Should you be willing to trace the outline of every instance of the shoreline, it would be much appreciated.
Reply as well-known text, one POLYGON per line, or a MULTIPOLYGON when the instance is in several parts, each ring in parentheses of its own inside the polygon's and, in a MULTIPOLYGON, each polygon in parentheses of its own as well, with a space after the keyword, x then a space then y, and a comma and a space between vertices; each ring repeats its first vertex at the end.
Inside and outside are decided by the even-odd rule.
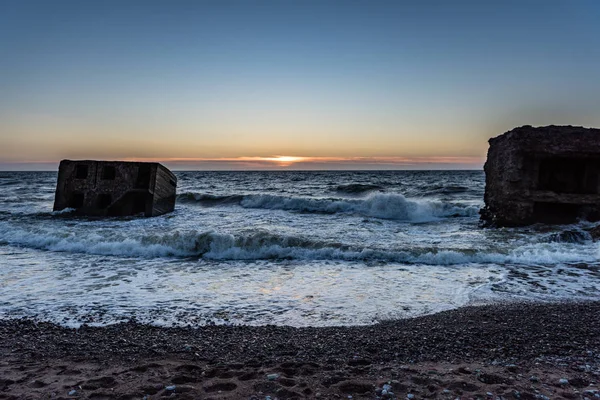
POLYGON ((519 398, 594 398, 598 385, 600 378, 600 301, 550 303, 514 303, 464 307, 435 314, 365 326, 296 328, 283 326, 206 326, 190 328, 165 328, 129 322, 102 327, 65 328, 51 323, 17 319, 0 321, 0 399, 33 398, 160 398, 175 393, 178 398, 281 398, 384 398, 383 384, 389 384, 394 398, 414 397, 467 398, 514 397, 514 391, 519 392, 519 398))

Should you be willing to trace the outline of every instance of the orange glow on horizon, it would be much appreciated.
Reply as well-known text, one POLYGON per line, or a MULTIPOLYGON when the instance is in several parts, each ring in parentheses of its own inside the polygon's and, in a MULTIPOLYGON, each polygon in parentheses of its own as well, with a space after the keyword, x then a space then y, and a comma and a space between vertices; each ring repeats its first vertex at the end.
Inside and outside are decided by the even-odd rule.
POLYGON ((442 164, 450 166, 454 164, 472 165, 475 170, 482 167, 485 157, 463 156, 446 156, 412 157, 397 156, 379 157, 332 157, 292 156, 276 155, 278 156, 249 156, 214 158, 195 157, 187 158, 129 158, 124 161, 159 162, 172 165, 195 165, 200 166, 210 164, 235 165, 241 167, 251 168, 256 167, 270 168, 304 167, 308 167, 312 165, 335 166, 366 164, 370 165, 393 166, 401 167, 435 164, 442 164))
MULTIPOLYGON (((158 162, 175 170, 202 170, 206 171, 217 170, 230 171, 249 170, 358 170, 447 169, 481 169, 486 157, 466 156, 428 156, 416 157, 398 156, 350 157, 329 156, 325 157, 313 156, 296 156, 274 155, 268 156, 212 157, 87 157, 65 157, 74 160, 93 159, 109 161, 158 162)), ((3 162, 0 158, 0 166, 12 170, 55 170, 60 160, 32 160, 16 162, 3 162)))

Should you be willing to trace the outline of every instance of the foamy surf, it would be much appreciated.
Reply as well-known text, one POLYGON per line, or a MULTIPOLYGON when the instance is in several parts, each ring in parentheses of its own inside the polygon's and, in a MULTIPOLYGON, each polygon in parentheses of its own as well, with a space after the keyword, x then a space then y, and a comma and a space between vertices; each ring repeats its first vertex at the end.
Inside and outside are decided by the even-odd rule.
POLYGON ((325 172, 254 173, 178 172, 179 195, 175 213, 155 218, 87 218, 51 211, 56 174, 0 173, 0 309, 0 318, 32 316, 74 326, 88 320, 101 325, 134 317, 139 321, 163 325, 221 323, 308 325, 368 324, 383 319, 420 315, 474 302, 587 298, 600 296, 600 246, 587 232, 597 225, 583 223, 566 226, 534 226, 526 228, 482 229, 478 226, 478 211, 482 203, 484 177, 482 172, 325 172))
POLYGON ((110 256, 155 258, 160 257, 197 257, 216 260, 325 260, 404 263, 409 264, 452 265, 476 263, 481 264, 509 264, 543 265, 562 263, 597 263, 600 256, 599 243, 584 245, 569 242, 559 243, 536 243, 524 244, 504 253, 484 249, 476 250, 467 249, 463 250, 425 247, 408 250, 379 247, 375 248, 363 247, 331 241, 320 241, 305 237, 287 235, 261 231, 235 235, 210 231, 205 232, 193 230, 151 234, 141 232, 137 234, 119 235, 101 230, 90 232, 83 230, 54 230, 42 228, 25 230, 13 227, 9 224, 1 223, 0 243, 58 252, 81 253, 110 256))

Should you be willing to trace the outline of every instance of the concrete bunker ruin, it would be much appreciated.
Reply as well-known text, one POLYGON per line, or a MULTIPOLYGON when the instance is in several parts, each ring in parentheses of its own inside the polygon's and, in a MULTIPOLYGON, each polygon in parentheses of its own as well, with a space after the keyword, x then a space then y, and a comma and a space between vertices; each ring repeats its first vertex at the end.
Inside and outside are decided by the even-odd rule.
POLYGON ((147 217, 160 215, 173 211, 175 204, 177 179, 172 172, 159 163, 84 160, 80 161, 62 160, 60 164, 55 196, 54 209, 56 211, 72 208, 75 214, 93 216, 125 216, 142 214, 147 217))
POLYGON ((517 226, 535 223, 565 224, 574 222, 580 219, 595 221, 600 220, 600 129, 566 126, 555 126, 539 127, 523 126, 512 130, 489 140, 490 147, 484 169, 486 175, 485 206, 481 211, 481 217, 484 222, 500 226, 517 226))

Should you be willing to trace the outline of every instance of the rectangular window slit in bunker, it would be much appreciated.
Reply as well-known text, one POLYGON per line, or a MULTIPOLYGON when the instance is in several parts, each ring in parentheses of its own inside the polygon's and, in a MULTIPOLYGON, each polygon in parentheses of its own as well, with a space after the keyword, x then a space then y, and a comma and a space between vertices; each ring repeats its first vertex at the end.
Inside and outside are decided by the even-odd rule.
POLYGON ((174 187, 176 187, 176 183, 171 179, 169 179, 169 183, 174 187))
POLYGON ((77 165, 75 171, 75 178, 78 179, 86 179, 88 174, 88 165, 77 165))
POLYGON ((68 207, 71 208, 77 209, 83 207, 85 197, 83 193, 77 192, 73 192, 75 193, 72 193, 69 199, 68 207))
POLYGON ((599 163, 595 160, 576 158, 557 157, 555 158, 547 158, 540 161, 537 189, 542 190, 547 190, 559 193, 586 194, 598 194, 598 189, 599 163))
POLYGON ((114 166, 104 166, 102 172, 102 179, 105 180, 114 180, 116 176, 116 170, 114 166))
POLYGON ((105 209, 109 207, 112 202, 112 198, 110 194, 106 193, 103 193, 98 195, 97 200, 97 207, 100 209, 105 209))

